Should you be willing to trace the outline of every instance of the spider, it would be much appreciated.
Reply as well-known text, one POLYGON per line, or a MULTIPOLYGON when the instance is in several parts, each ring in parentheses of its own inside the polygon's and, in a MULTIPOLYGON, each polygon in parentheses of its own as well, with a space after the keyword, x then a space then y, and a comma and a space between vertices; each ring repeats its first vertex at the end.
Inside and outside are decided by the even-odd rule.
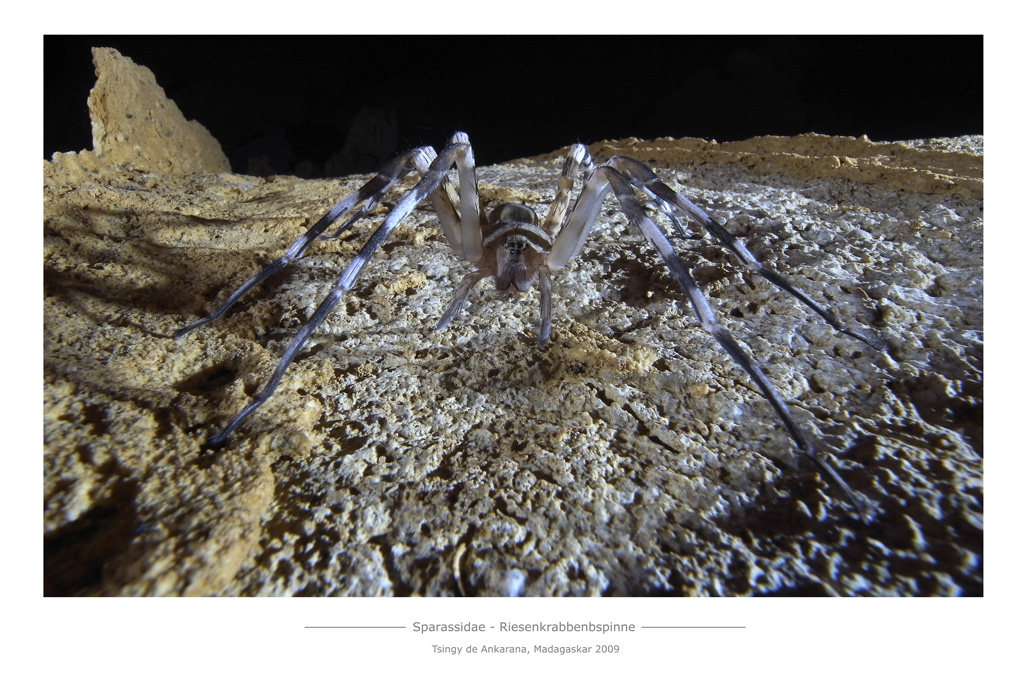
POLYGON ((543 221, 527 206, 511 203, 500 204, 488 214, 481 211, 473 151, 467 135, 458 131, 439 154, 431 147, 414 148, 392 159, 360 189, 341 200, 290 246, 286 253, 241 285, 215 311, 172 334, 175 339, 219 318, 245 294, 296 259, 335 222, 348 215, 340 227, 324 239, 337 237, 375 208, 391 187, 415 168, 421 179, 404 194, 339 277, 335 285, 289 344, 273 374, 255 398, 205 445, 215 449, 224 445, 232 432, 272 396, 284 374, 307 340, 354 284, 377 250, 420 203, 429 197, 449 245, 457 257, 475 267, 463 278, 436 328, 444 329, 462 309, 473 286, 491 276, 500 291, 513 286, 524 293, 537 283, 540 301, 539 346, 543 349, 550 337, 552 317, 552 277, 580 254, 609 190, 614 193, 629 222, 643 234, 683 289, 697 320, 759 387, 801 452, 855 505, 862 517, 868 517, 867 508, 841 476, 816 451, 762 370, 719 322, 709 302, 661 228, 648 215, 646 206, 663 214, 680 234, 688 237, 682 223, 686 217, 696 221, 736 257, 740 263, 803 303, 838 331, 880 350, 884 347, 875 337, 849 328, 779 274, 761 264, 741 242, 692 202, 674 192, 645 164, 623 155, 596 166, 584 144, 571 145, 558 182, 558 191, 543 221), (584 184, 570 210, 570 198, 580 176, 584 184), (447 176, 455 166, 460 184, 457 193, 447 176), (649 198, 641 202, 637 189, 649 198))

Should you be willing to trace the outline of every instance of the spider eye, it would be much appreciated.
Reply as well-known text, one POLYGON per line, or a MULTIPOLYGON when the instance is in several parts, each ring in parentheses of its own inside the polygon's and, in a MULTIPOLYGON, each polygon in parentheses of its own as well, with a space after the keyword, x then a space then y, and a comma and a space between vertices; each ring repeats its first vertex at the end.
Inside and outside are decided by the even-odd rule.
POLYGON ((519 257, 527 246, 527 242, 521 238, 517 237, 513 237, 508 239, 503 243, 502 248, 507 251, 510 256, 519 257))

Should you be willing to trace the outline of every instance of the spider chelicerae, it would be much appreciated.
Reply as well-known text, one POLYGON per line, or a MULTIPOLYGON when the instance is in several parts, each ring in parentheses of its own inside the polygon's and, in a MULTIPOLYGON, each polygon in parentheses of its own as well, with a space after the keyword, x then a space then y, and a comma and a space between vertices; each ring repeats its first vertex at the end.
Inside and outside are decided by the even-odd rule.
POLYGON ((335 285, 288 346, 275 371, 256 397, 205 445, 220 448, 239 425, 271 397, 287 369, 312 334, 355 283, 367 264, 396 228, 428 196, 454 255, 475 267, 461 282, 436 328, 446 327, 462 308, 473 286, 491 276, 501 291, 513 286, 524 293, 537 283, 540 295, 539 345, 542 349, 550 338, 552 276, 579 255, 609 191, 614 193, 625 215, 655 249, 682 288, 700 325, 713 337, 758 386, 800 450, 853 503, 863 517, 869 517, 868 508, 834 468, 818 454, 762 370, 720 323, 707 299, 661 229, 647 213, 647 206, 664 215, 680 235, 688 236, 682 221, 692 218, 725 247, 747 268, 802 302, 836 330, 881 350, 882 344, 873 336, 847 327, 798 288, 764 265, 738 240, 700 208, 668 187, 649 167, 630 157, 616 156, 597 166, 582 143, 570 147, 558 183, 557 193, 542 223, 533 210, 521 204, 503 203, 486 214, 481 211, 473 151, 467 135, 459 131, 439 154, 431 147, 414 148, 394 158, 358 190, 337 203, 280 257, 239 287, 215 311, 174 333, 175 339, 220 317, 249 291, 299 257, 337 221, 346 218, 339 228, 323 238, 337 237, 377 206, 388 190, 415 168, 422 178, 401 198, 339 277, 335 285), (573 204, 572 200, 575 183, 582 175, 584 182, 573 204), (457 192, 448 176, 454 166, 459 182, 457 192))

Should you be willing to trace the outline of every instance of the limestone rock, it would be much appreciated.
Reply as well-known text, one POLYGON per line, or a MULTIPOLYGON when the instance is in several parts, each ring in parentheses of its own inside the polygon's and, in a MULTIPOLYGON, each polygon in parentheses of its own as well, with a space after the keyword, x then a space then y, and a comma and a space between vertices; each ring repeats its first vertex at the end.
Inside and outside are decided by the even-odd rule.
POLYGON ((72 179, 128 163, 140 171, 168 173, 230 173, 230 165, 219 144, 204 126, 194 121, 187 121, 173 100, 169 100, 149 69, 138 65, 111 48, 93 48, 93 57, 98 79, 88 98, 93 134, 93 149, 71 154, 56 153, 52 163, 45 162, 45 172, 59 178, 70 173, 72 179))
MULTIPOLYGON (((536 348, 537 294, 505 296, 484 283, 445 332, 432 330, 466 268, 453 257, 427 204, 398 230, 286 375, 276 395, 217 452, 202 451, 203 441, 249 401, 272 371, 284 347, 393 203, 391 199, 344 235, 319 243, 220 320, 176 341, 169 335, 209 309, 281 252, 335 201, 367 180, 365 176, 322 181, 169 171, 123 162, 61 180, 49 173, 44 188, 45 576, 48 594, 435 595, 981 594, 982 590, 982 139, 879 144, 862 139, 798 136, 719 145, 702 141, 615 141, 592 146, 600 158, 617 151, 638 157, 718 218, 758 256, 850 322, 875 330, 889 345, 884 353, 839 335, 797 303, 741 269, 710 239, 675 239, 722 319, 767 372, 821 451, 880 511, 870 525, 852 517, 834 487, 800 462, 788 434, 749 380, 697 325, 676 283, 610 200, 582 257, 556 279, 554 333, 548 350, 536 348)), ((486 203, 521 200, 542 212, 554 193, 563 150, 479 170, 486 203)))

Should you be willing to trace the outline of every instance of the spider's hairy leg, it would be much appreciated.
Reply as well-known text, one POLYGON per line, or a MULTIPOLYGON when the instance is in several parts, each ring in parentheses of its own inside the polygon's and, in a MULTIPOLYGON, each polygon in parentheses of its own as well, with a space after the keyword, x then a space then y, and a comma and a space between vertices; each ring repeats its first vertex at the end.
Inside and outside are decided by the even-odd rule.
POLYGON ((683 289, 700 324, 750 377, 762 392, 802 453, 830 479, 855 506, 862 517, 868 518, 869 514, 864 504, 852 489, 832 467, 817 454, 813 446, 800 429, 788 407, 778 394, 765 374, 719 322, 708 300, 694 280, 688 267, 682 262, 665 235, 646 213, 629 180, 617 169, 609 165, 601 165, 593 172, 586 182, 567 224, 553 246, 549 258, 549 266, 554 269, 562 267, 579 253, 608 191, 612 189, 629 221, 640 230, 649 243, 653 246, 683 289))
MULTIPOLYGON (((460 200, 448 176, 442 177, 439 187, 430 196, 434 210, 442 226, 444 236, 450 247, 459 259, 464 259, 464 253, 462 245, 462 237, 461 220, 459 210, 460 200)), ((436 153, 429 156, 418 156, 415 160, 416 167, 421 176, 427 174, 430 165, 436 157, 436 153)), ((468 138, 463 134, 458 134, 450 141, 462 140, 458 135, 465 137, 465 141, 468 145, 468 138)))
MULTIPOLYGON (((475 168, 475 162, 468 136, 461 131, 452 136, 450 145, 462 145, 466 150, 457 165, 459 177, 458 209, 455 207, 456 201, 455 193, 447 177, 443 178, 436 192, 431 195, 448 243, 457 257, 474 265, 475 269, 464 277, 437 325, 436 330, 443 330, 462 309, 471 290, 480 280, 497 275, 498 271, 493 260, 493 251, 484 247, 483 226, 487 220, 481 212, 475 168)), ((546 329, 550 331, 550 319, 546 329)), ((544 297, 544 292, 542 287, 542 302, 544 297)))
POLYGON ((581 171, 590 173, 594 166, 591 156, 585 145, 577 143, 571 146, 567 154, 558 183, 558 189, 543 223, 542 230, 548 234, 553 236, 557 235, 565 221, 573 188, 577 177, 581 171))
POLYGON ((461 227, 461 237, 456 254, 462 259, 477 265, 483 256, 481 221, 481 213, 475 165, 475 159, 467 133, 457 131, 452 137, 445 151, 456 147, 461 150, 456 164, 459 180, 459 189, 460 211, 459 220, 461 227))
POLYGON ((401 198, 342 273, 331 291, 319 305, 311 317, 300 329, 285 351, 275 371, 256 397, 218 433, 209 439, 206 446, 216 448, 224 444, 232 431, 272 396, 283 376, 310 336, 327 317, 337 304, 352 287, 373 256, 402 221, 412 212, 414 208, 437 188, 452 165, 461 165, 468 151, 468 144, 451 143, 434 160, 419 182, 401 198))
POLYGON ((450 304, 446 309, 436 327, 438 331, 443 330, 454 318, 460 312, 464 305, 471 289, 481 280, 487 277, 495 275, 493 269, 485 269, 481 268, 473 271, 464 277, 456 291, 450 304))
POLYGON ((543 349, 550 337, 552 322, 552 309, 551 296, 552 286, 550 272, 547 266, 542 266, 538 273, 540 298, 540 328, 538 336, 538 344, 539 348, 543 349))
MULTIPOLYGON (((629 157, 615 156, 607 163, 629 177, 631 182, 661 201, 660 208, 674 207, 698 222, 716 239, 736 256, 745 268, 763 277, 780 289, 800 301, 823 319, 836 330, 871 346, 877 350, 884 350, 885 346, 881 340, 869 333, 857 331, 845 325, 807 294, 784 278, 778 273, 759 262, 740 240, 735 237, 703 210, 685 197, 680 196, 663 182, 652 170, 642 163, 629 157)), ((677 228, 681 227, 673 211, 665 211, 677 228)))
POLYGON ((416 166, 430 162, 436 155, 432 148, 425 147, 411 150, 391 160, 369 181, 358 190, 338 202, 303 235, 292 244, 284 255, 242 284, 218 307, 208 315, 174 332, 172 336, 176 339, 203 325, 221 318, 236 302, 252 289, 296 259, 301 258, 308 246, 314 241, 331 225, 354 208, 365 202, 364 206, 348 219, 332 236, 338 235, 373 208, 390 188, 416 166))

